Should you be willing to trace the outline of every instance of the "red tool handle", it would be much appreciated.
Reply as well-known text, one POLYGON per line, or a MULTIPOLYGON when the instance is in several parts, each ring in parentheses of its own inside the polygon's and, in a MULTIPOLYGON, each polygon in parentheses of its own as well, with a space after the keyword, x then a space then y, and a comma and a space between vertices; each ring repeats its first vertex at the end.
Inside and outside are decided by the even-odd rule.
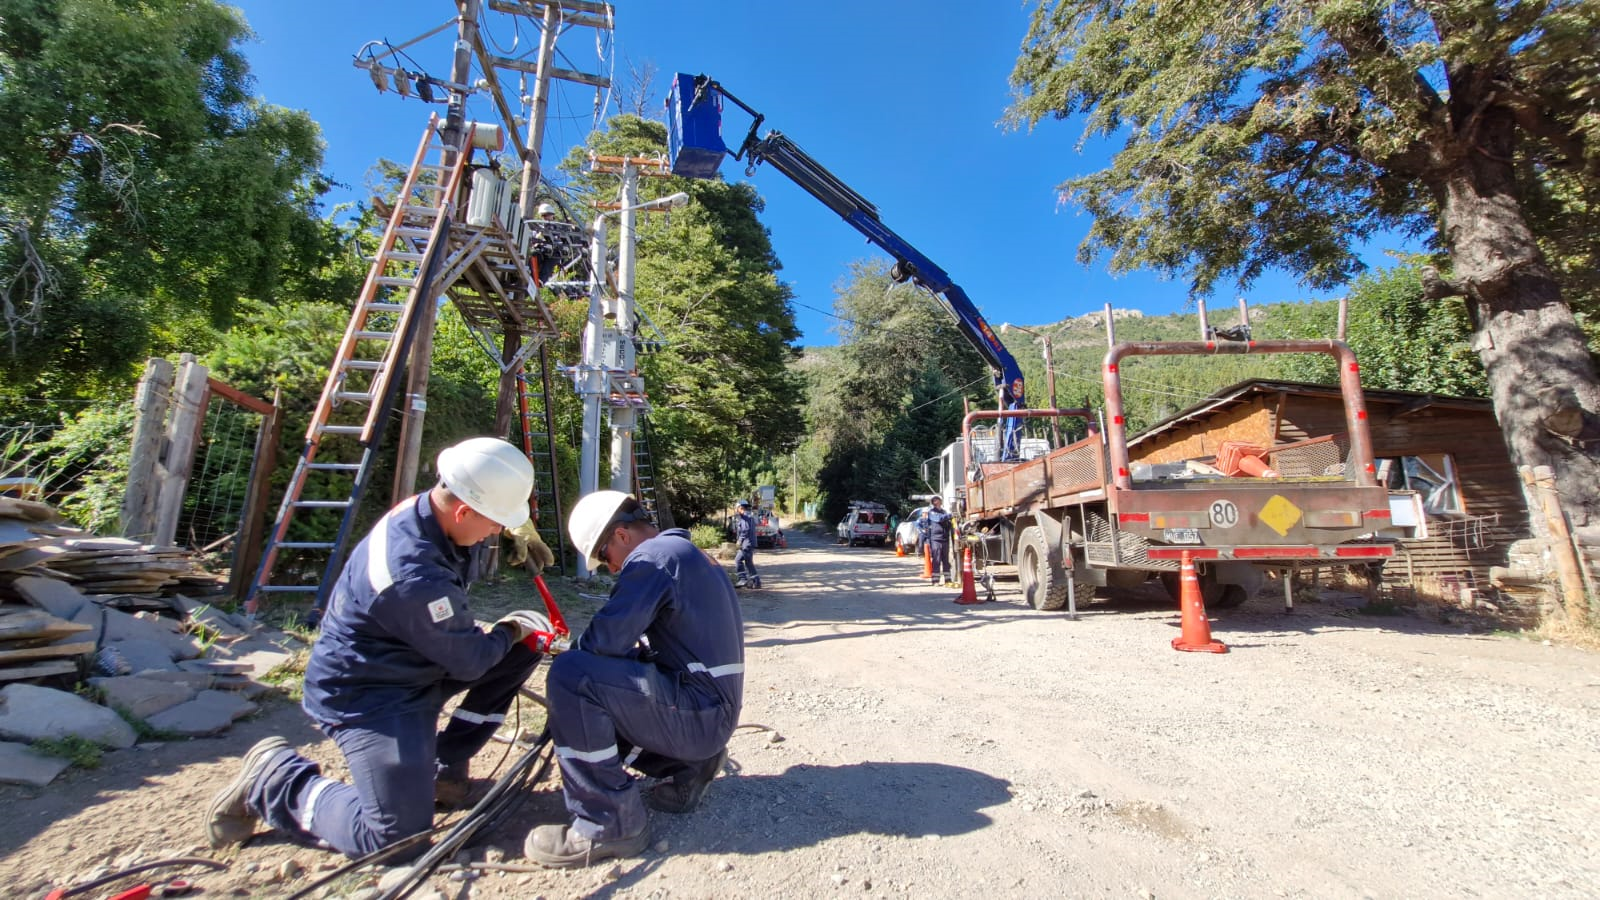
POLYGON ((570 632, 542 576, 536 573, 533 577, 536 586, 546 606, 552 626, 552 632, 536 631, 527 636, 522 643, 534 652, 544 653, 559 645, 564 647, 570 632))
POLYGON ((557 636, 568 636, 570 632, 561 613, 541 575, 534 574, 534 583, 546 606, 553 629, 557 636))

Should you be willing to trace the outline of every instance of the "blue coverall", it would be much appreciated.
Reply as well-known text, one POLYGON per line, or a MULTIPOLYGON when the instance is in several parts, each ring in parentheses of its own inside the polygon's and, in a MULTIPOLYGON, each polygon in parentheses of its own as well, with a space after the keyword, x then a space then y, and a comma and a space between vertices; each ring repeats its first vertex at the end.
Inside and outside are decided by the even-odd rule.
POLYGON ((338 745, 349 766, 351 785, 321 776, 319 765, 289 750, 274 758, 247 792, 247 806, 274 829, 323 841, 353 859, 432 827, 435 777, 442 771, 463 779, 472 756, 491 738, 524 681, 538 663, 539 655, 516 642, 508 626, 481 631, 470 612, 465 590, 475 572, 475 549, 456 545, 446 537, 425 493, 394 507, 353 550, 334 589, 306 669, 302 707, 338 745), (467 691, 442 733, 437 731, 437 720, 448 697, 467 691))
POLYGON ((744 659, 741 610, 724 570, 691 542, 685 529, 670 529, 643 542, 628 555, 605 605, 597 612, 573 649, 552 658, 547 684, 550 725, 563 778, 566 805, 574 818, 572 832, 596 842, 634 837, 648 825, 638 786, 623 766, 663 779, 690 770, 721 752, 738 721, 742 703, 744 659))
POLYGON ((756 521, 748 511, 735 514, 733 521, 736 545, 735 566, 736 579, 739 584, 746 584, 759 589, 761 585, 760 577, 753 562, 757 541, 756 521))
POLYGON ((950 580, 951 566, 949 555, 950 533, 953 525, 951 513, 941 508, 929 507, 919 520, 918 529, 920 538, 929 549, 932 563, 932 581, 936 584, 942 580, 946 581, 950 580))

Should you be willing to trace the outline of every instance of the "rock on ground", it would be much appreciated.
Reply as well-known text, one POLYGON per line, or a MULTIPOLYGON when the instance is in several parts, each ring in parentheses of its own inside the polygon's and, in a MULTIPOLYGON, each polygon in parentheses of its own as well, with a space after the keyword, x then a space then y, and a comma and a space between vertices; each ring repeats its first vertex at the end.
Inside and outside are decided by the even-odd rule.
POLYGON ((133 746, 137 738, 134 729, 115 712, 69 692, 17 682, 0 689, 0 738, 30 742, 42 739, 59 739, 74 735, 107 747, 124 748, 133 746))

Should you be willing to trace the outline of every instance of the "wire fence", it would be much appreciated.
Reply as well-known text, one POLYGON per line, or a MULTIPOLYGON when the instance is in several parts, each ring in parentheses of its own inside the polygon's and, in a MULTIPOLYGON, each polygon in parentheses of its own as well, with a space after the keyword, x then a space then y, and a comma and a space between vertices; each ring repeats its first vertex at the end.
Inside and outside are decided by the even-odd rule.
MULTIPOLYGON (((133 402, 94 404, 72 414, 60 414, 47 401, 39 401, 35 412, 24 401, 10 423, 0 423, 0 495, 46 501, 75 525, 100 535, 121 534, 120 519, 127 483, 136 412, 133 402), (29 422, 31 412, 40 420, 29 422)), ((257 442, 266 417, 212 392, 202 421, 174 540, 176 545, 206 553, 231 552, 245 513, 257 442)))

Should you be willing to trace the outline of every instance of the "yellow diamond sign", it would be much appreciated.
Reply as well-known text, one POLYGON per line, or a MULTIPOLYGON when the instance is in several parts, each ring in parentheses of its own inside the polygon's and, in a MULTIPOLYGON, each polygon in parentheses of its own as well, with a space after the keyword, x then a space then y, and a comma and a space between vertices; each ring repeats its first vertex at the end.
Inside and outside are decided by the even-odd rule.
POLYGON ((1290 501, 1280 495, 1274 495, 1262 508, 1259 514, 1259 520, 1266 524, 1282 536, 1287 536, 1289 531, 1302 517, 1302 511, 1290 501))

